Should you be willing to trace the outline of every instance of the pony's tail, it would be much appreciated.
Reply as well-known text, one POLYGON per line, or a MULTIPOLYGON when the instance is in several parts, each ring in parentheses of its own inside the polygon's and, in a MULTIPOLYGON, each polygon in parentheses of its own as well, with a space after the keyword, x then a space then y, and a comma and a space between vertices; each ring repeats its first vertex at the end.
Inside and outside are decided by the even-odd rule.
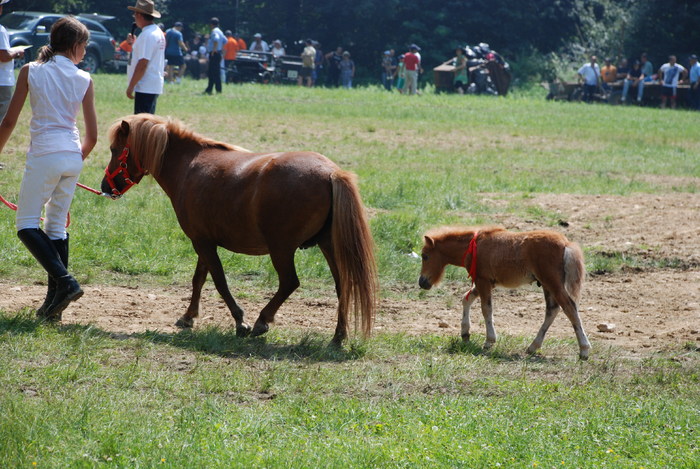
POLYGON ((357 185, 355 175, 347 171, 337 170, 331 175, 333 199, 331 235, 334 255, 339 273, 340 292, 339 297, 339 314, 343 315, 346 325, 349 308, 352 302, 356 329, 361 319, 361 330, 366 338, 372 330, 378 296, 378 280, 373 241, 357 185))
POLYGON ((580 297, 581 288, 585 277, 585 266, 583 254, 581 248, 575 243, 570 243, 565 247, 564 254, 564 284, 567 292, 577 304, 580 297))

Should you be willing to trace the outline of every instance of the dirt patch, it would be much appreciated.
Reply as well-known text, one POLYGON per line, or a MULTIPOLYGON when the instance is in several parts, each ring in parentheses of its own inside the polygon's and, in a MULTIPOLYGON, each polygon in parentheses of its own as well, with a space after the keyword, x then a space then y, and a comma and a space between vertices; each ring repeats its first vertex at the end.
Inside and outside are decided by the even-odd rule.
MULTIPOLYGON (((619 252, 642 254, 654 259, 674 258, 682 262, 674 269, 649 267, 613 274, 589 276, 582 293, 581 316, 595 351, 611 346, 633 353, 645 354, 690 343, 700 348, 700 194, 638 195, 631 197, 601 196, 541 195, 528 199, 484 194, 484 203, 496 208, 515 203, 531 206, 539 216, 561 218, 562 223, 555 228, 584 246, 619 252), (611 332, 598 331, 598 324, 615 324, 611 332)), ((139 288, 87 285, 84 296, 64 312, 64 323, 92 324, 104 330, 125 334, 155 330, 167 333, 177 332, 174 323, 184 312, 189 301, 190 287, 139 288)), ((458 336, 461 313, 460 297, 464 294, 464 287, 452 284, 441 288, 420 299, 409 299, 399 291, 387 292, 381 302, 376 324, 376 331, 398 331, 410 334, 431 333, 458 336)), ((518 290, 496 290, 493 301, 496 329, 499 334, 534 337, 544 317, 544 302, 540 290, 532 286, 518 290)), ((293 295, 278 312, 274 327, 322 330, 330 336, 335 326, 336 299, 330 294, 326 297, 309 299, 300 294, 293 295)), ((35 307, 42 302, 46 287, 38 285, 18 285, 0 281, 0 309, 11 311, 35 307)), ((209 281, 203 294, 197 327, 216 325, 223 328, 233 328, 233 319, 209 281)), ((543 220, 522 218, 507 214, 505 210, 492 217, 495 221, 517 230, 543 228, 543 220)), ((550 330, 548 337, 573 338, 573 331, 565 316, 561 313, 550 330)), ((238 302, 247 312, 247 322, 253 323, 264 302, 243 299, 238 302)), ((477 303, 472 314, 472 331, 484 335, 484 327, 477 303)))

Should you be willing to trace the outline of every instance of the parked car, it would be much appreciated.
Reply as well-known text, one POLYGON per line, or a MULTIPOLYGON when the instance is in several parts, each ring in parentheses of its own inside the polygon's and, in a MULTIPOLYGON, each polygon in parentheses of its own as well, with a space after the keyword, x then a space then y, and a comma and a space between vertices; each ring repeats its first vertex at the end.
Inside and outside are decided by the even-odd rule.
MULTIPOLYGON (((25 51, 24 60, 16 60, 15 64, 19 67, 34 59, 40 48, 48 43, 50 30, 54 22, 67 15, 52 13, 28 11, 16 11, 0 17, 0 23, 7 29, 11 46, 26 45, 33 46, 25 51)), ((112 35, 103 23, 115 17, 92 14, 82 14, 75 17, 90 30, 90 38, 83 61, 79 67, 91 73, 101 69, 114 69, 115 41, 112 35)))

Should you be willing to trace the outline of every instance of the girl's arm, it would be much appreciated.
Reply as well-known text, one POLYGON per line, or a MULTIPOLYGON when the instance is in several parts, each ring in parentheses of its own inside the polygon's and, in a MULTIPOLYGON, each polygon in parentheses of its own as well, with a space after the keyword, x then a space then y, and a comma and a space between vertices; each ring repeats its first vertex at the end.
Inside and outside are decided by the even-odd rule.
POLYGON ((83 160, 85 160, 96 144, 97 140, 97 122, 94 99, 94 88, 92 80, 91 81, 82 102, 83 114, 85 126, 85 134, 83 139, 81 151, 83 160))
POLYGON ((28 72, 29 64, 22 67, 19 73, 14 92, 6 114, 0 125, 0 152, 2 152, 14 129, 27 97, 29 91, 28 86, 28 72))

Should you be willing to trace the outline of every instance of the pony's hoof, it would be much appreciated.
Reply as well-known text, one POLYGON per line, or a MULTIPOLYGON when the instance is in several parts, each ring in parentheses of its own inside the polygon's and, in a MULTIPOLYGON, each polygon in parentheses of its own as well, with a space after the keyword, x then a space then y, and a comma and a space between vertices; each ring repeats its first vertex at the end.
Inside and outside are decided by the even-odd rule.
POLYGON ((269 326, 266 324, 262 322, 256 322, 256 323, 251 333, 251 337, 256 337, 264 334, 269 331, 269 326))
POLYGON ((491 350, 495 342, 486 341, 483 346, 484 351, 485 350, 491 350))
POLYGON ((462 341, 465 343, 469 343, 470 339, 470 334, 468 333, 461 335, 462 341))
POLYGON ((239 337, 246 337, 250 335, 251 333, 251 327, 247 324, 244 323, 239 326, 236 327, 236 336, 239 337))
POLYGON ((188 318, 184 316, 177 320, 175 324, 176 327, 183 329, 189 329, 193 327, 194 325, 194 319, 188 318))

